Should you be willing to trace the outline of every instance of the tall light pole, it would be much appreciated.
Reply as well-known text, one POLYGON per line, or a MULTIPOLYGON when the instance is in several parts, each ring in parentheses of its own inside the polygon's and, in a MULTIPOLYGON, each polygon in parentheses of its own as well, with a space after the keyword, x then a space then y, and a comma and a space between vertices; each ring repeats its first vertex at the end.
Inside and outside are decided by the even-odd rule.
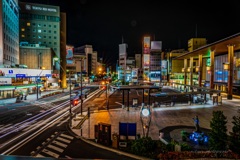
MULTIPOLYGON (((70 71, 67 71, 69 76, 69 86, 70 84, 69 89, 69 97, 70 105, 69 109, 70 117, 70 127, 72 125, 72 121, 71 123, 72 119, 72 113, 71 98, 71 76, 70 71)), ((67 74, 65 69, 63 68, 59 62, 59 58, 58 57, 54 57, 53 60, 59 63, 60 67, 63 71, 63 73, 64 71, 66 75, 67 74)))
POLYGON ((83 101, 82 94, 82 58, 80 61, 80 70, 81 68, 80 73, 81 71, 80 76, 81 76, 80 79, 81 77, 80 81, 80 85, 81 89, 80 88, 81 98, 81 116, 82 114, 82 107, 83 109, 82 105, 83 101))
POLYGON ((83 75, 82 71, 83 73, 82 66, 82 61, 86 58, 84 57, 79 57, 74 61, 79 61, 80 63, 80 98, 81 102, 80 107, 80 113, 82 116, 83 108, 83 101, 82 92, 83 94, 82 90, 83 84, 82 85, 83 81, 83 75))
POLYGON ((39 90, 38 86, 39 82, 37 82, 41 79, 39 79, 41 74, 43 70, 40 70, 42 71, 38 74, 40 75, 37 75, 36 84, 36 90, 37 94, 36 92, 37 100, 38 100, 39 96, 38 98, 39 90))
POLYGON ((70 104, 69 110, 70 118, 70 126, 72 126, 72 121, 71 123, 72 117, 72 106, 71 102, 72 104, 71 99, 71 76, 70 71, 68 71, 69 73, 69 96, 70 94, 69 98, 70 104))

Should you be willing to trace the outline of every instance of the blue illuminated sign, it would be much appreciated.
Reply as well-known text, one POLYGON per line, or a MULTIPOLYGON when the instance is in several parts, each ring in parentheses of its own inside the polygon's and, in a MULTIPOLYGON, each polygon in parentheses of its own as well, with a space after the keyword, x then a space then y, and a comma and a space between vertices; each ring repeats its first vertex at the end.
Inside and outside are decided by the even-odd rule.
POLYGON ((16 78, 25 78, 27 76, 24 74, 16 74, 16 78))
POLYGON ((8 70, 9 75, 10 74, 13 74, 13 70, 8 70))
POLYGON ((51 76, 53 75, 49 74, 44 75, 48 78, 53 77, 51 76))

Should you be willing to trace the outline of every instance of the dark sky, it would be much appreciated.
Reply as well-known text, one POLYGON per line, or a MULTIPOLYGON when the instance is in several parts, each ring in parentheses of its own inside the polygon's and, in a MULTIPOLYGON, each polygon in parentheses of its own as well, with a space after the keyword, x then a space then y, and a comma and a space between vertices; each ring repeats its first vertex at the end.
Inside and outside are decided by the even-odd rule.
POLYGON ((141 46, 143 38, 147 34, 157 41, 162 41, 162 45, 163 51, 168 50, 183 48, 187 50, 187 41, 191 38, 198 37, 207 39, 209 44, 237 33, 240 31, 240 3, 238 0, 224 1, 215 1, 214 3, 209 0, 208 3, 201 1, 171 0, 149 0, 145 1, 129 0, 20 0, 23 1, 60 6, 61 10, 67 14, 67 43, 76 47, 88 44, 93 46, 93 50, 98 52, 99 57, 103 57, 105 63, 116 64, 116 60, 118 59, 118 48, 122 41, 122 37, 128 45, 128 55, 132 56, 136 53, 141 53, 141 46))

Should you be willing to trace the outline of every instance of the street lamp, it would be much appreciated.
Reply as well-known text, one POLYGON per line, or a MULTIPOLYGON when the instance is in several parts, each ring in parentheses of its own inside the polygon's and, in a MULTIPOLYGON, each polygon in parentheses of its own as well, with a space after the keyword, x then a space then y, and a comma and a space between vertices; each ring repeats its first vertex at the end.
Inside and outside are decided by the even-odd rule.
POLYGON ((82 116, 83 109, 83 105, 82 107, 83 102, 82 93, 82 86, 83 80, 82 75, 83 77, 82 72, 82 60, 86 59, 85 58, 81 58, 79 59, 80 63, 80 88, 81 86, 80 91, 80 95, 81 99, 80 97, 81 101, 80 110, 82 116))
MULTIPOLYGON (((70 117, 70 124, 71 126, 72 113, 71 98, 71 76, 70 71, 67 70, 69 77, 69 86, 70 84, 69 89, 69 97, 70 105, 69 109, 70 117)), ((54 58, 53 56, 53 61, 55 61, 59 63, 60 67, 63 71, 64 72, 66 73, 64 74, 67 74, 65 70, 61 65, 59 62, 59 58, 55 56, 54 58)))
POLYGON ((36 85, 36 90, 37 94, 36 92, 37 99, 37 101, 39 97, 38 96, 39 92, 39 88, 38 85, 40 80, 40 76, 43 71, 43 69, 46 69, 44 68, 40 68, 42 69, 40 73, 39 74, 38 76, 37 74, 36 85))

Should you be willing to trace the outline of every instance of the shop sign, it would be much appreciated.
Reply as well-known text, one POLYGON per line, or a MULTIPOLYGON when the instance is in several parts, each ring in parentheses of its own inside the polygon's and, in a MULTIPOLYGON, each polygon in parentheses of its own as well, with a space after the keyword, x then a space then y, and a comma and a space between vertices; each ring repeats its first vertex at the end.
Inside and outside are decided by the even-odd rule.
POLYGON ((12 79, 10 78, 0 78, 0 85, 7 85, 12 84, 12 79))
POLYGON ((24 74, 16 74, 16 78, 25 78, 27 76, 24 74))

